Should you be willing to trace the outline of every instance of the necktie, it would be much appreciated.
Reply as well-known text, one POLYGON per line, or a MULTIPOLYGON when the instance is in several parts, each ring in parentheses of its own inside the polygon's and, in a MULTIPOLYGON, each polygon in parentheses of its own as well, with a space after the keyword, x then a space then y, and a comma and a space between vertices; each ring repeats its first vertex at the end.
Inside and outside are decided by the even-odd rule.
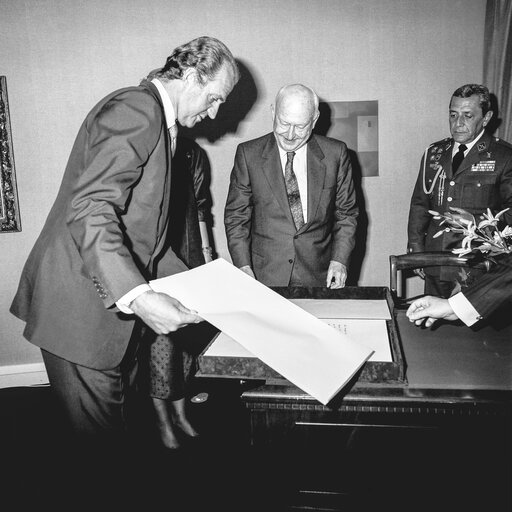
POLYGON ((290 208, 294 221, 297 230, 301 228, 304 224, 304 220, 298 184, 293 168, 293 159, 296 152, 287 152, 287 160, 285 168, 285 178, 286 188, 288 196, 288 200, 290 208))
POLYGON ((177 137, 178 129, 176 123, 169 128, 169 132, 171 139, 171 147, 172 155, 173 157, 176 151, 177 137))
POLYGON ((455 173, 459 167, 464 158, 464 153, 467 148, 467 146, 463 144, 461 144, 458 149, 458 151, 454 156, 452 162, 452 173, 455 173))

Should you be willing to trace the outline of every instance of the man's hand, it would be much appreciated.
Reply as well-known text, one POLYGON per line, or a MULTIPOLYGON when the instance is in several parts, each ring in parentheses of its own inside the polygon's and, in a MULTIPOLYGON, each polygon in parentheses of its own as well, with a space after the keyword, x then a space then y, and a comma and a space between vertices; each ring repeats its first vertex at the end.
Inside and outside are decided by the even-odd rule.
POLYGON ((240 271, 241 270, 245 273, 251 277, 255 279, 255 276, 251 266, 247 265, 240 267, 240 271))
POLYGON ((340 262, 335 261, 331 259, 327 274, 326 284, 327 288, 334 289, 344 288, 347 275, 347 269, 345 265, 340 262))
POLYGON ((425 296, 414 301, 409 307, 406 313, 410 321, 419 326, 424 322, 426 327, 430 327, 439 319, 443 319, 451 321, 458 319, 447 299, 431 296, 425 296))
POLYGON ((130 309, 138 316, 154 331, 158 334, 166 334, 177 330, 187 325, 201 322, 204 320, 193 311, 185 307, 176 299, 166 294, 152 291, 147 291, 138 296, 130 305, 130 309))

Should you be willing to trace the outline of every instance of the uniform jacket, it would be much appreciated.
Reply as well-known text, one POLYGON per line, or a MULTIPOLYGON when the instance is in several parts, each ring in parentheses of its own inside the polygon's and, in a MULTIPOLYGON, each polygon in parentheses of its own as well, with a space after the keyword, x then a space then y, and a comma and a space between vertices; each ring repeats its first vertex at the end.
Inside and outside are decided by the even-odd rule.
POLYGON ((156 88, 151 84, 117 90, 103 99, 88 114, 77 135, 56 200, 24 267, 17 292, 10 311, 26 323, 24 336, 36 345, 67 360, 96 369, 107 369, 117 366, 125 353, 134 324, 135 316, 120 313, 114 303, 133 288, 153 278, 178 272, 187 268, 170 249, 162 253, 167 228, 170 190, 171 148, 163 108, 156 88))
MULTIPOLYGON (((460 246, 462 238, 458 233, 446 232, 436 238, 432 236, 442 228, 429 212, 431 210, 443 213, 449 211, 449 207, 458 207, 474 214, 478 223, 480 214, 489 208, 495 213, 505 208, 512 207, 512 145, 485 132, 467 154, 456 173, 452 176, 451 163, 454 140, 449 138, 431 144, 422 159, 418 176, 411 199, 408 223, 408 249, 413 252, 432 251, 448 251, 460 246)), ((440 278, 450 280, 454 270, 430 268, 425 270, 432 275, 440 275, 440 278)), ((512 224, 512 209, 503 216, 506 222, 512 224)))
POLYGON ((270 133, 257 139, 238 145, 225 209, 225 225, 230 255, 236 267, 250 265, 259 281, 269 286, 288 286, 293 271, 294 278, 305 286, 325 286, 326 274, 331 259, 347 264, 354 244, 358 210, 355 201, 355 195, 350 161, 346 146, 343 142, 314 134, 309 141, 307 149, 308 213, 307 223, 297 231, 290 211, 277 143, 274 134, 270 133))

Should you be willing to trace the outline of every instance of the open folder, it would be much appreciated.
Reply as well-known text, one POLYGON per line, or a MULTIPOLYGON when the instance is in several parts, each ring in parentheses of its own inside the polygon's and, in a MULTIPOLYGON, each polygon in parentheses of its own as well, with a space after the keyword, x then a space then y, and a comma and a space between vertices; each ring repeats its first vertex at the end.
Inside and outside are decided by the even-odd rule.
POLYGON ((224 259, 217 259, 211 262, 191 270, 171 276, 151 281, 150 285, 153 290, 167 294, 177 299, 185 306, 198 312, 200 316, 234 339, 262 361, 295 385, 326 406, 372 355, 373 350, 351 339, 345 334, 333 328, 235 267, 224 259))

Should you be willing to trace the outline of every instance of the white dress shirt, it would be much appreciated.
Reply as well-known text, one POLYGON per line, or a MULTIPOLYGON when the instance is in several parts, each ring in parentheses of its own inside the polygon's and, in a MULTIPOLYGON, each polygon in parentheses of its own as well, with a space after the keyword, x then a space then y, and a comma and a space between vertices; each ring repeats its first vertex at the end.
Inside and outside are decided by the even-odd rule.
MULTIPOLYGON (((471 142, 465 144, 467 148, 464 152, 464 156, 465 158, 471 149, 477 142, 482 136, 484 132, 484 130, 482 130, 478 136, 471 142)), ((457 142, 455 142, 453 147, 452 150, 452 161, 454 156, 458 151, 459 147, 461 144, 457 142)))
POLYGON ((483 318, 463 294, 464 293, 460 292, 447 299, 454 312, 460 320, 462 320, 468 327, 474 324, 483 318))
MULTIPOLYGON (((163 84, 156 78, 151 80, 157 89, 163 104, 165 117, 168 130, 172 126, 176 124, 175 110, 170 98, 163 84)), ((129 314, 133 314, 133 311, 129 307, 132 301, 136 299, 141 294, 151 290, 150 284, 145 283, 136 287, 119 299, 116 303, 117 307, 124 313, 129 314)))

